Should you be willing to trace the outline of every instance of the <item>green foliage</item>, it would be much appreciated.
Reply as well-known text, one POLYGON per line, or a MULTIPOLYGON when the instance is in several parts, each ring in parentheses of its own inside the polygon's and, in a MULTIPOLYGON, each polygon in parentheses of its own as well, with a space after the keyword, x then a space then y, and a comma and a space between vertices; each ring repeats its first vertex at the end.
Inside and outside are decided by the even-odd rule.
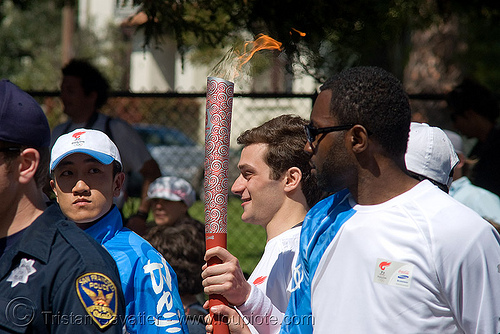
MULTIPOLYGON (((128 90, 128 82, 126 78, 129 69, 122 65, 127 63, 127 57, 128 45, 126 40, 117 25, 109 24, 105 32, 102 37, 98 37, 90 29, 80 28, 75 35, 73 43, 75 51, 75 58, 86 59, 99 69, 105 76, 109 82, 111 90, 128 90)), ((92 18, 87 26, 92 26, 92 18)))
MULTIPOLYGON (((263 0, 120 0, 123 5, 139 5, 149 18, 141 28, 144 35, 144 47, 156 46, 162 42, 162 36, 168 35, 175 39, 181 55, 188 53, 192 61, 207 64, 212 60, 221 58, 223 51, 260 33, 264 33, 283 43, 288 69, 301 69, 302 73, 313 76, 319 81, 347 67, 358 65, 376 65, 384 67, 401 76, 411 45, 409 39, 411 31, 454 16, 460 16, 463 41, 469 48, 456 56, 457 65, 491 87, 498 87, 500 74, 496 67, 498 56, 498 19, 500 15, 500 2, 475 0, 391 0, 387 1, 367 0, 352 1, 298 0, 276 0, 271 2, 263 0)), ((56 89, 59 82, 61 9, 64 4, 71 3, 76 4, 76 0, 5 0, 0 3, 0 75, 11 79, 26 89, 56 89)), ((126 89, 125 61, 126 43, 122 33, 115 29, 107 37, 119 43, 110 43, 87 32, 79 31, 76 48, 78 56, 94 60, 108 76, 114 89, 126 89)), ((254 70, 258 73, 267 65, 263 60, 254 70)))
POLYGON ((457 55, 457 62, 463 64, 464 75, 472 77, 488 87, 497 94, 500 94, 500 69, 498 60, 500 59, 500 27, 498 24, 498 16, 492 17, 489 16, 480 18, 473 16, 462 16, 460 24, 462 36, 467 46, 464 50, 457 55))
MULTIPOLYGON (((56 0, 39 0, 35 1, 6 0, 0 2, 0 77, 7 78, 25 90, 58 90, 61 79, 61 27, 62 17, 61 10, 63 3, 68 1, 56 0)), ((76 57, 90 60, 105 73, 110 82, 112 89, 119 89, 128 88, 124 79, 126 74, 126 68, 122 66, 125 62, 128 45, 120 31, 116 26, 112 26, 99 38, 89 30, 81 29, 76 31, 73 45, 76 57)))
POLYGON ((146 1, 138 0, 128 1, 124 0, 124 6, 131 2, 135 5, 141 5, 143 10, 147 15, 149 19, 143 26, 145 37, 145 45, 149 45, 152 39, 158 42, 162 35, 168 34, 174 37, 181 51, 186 47, 186 40, 191 36, 195 36, 199 43, 214 46, 220 46, 228 35, 232 35, 243 26, 247 15, 247 1, 205 0, 200 1, 186 0, 160 0, 146 1))
POLYGON ((220 49, 235 45, 244 36, 241 32, 249 32, 254 35, 264 33, 283 43, 289 64, 288 68, 301 69, 304 74, 311 75, 319 81, 347 67, 358 65, 377 65, 386 68, 401 77, 411 47, 410 34, 413 29, 423 28, 454 15, 464 16, 468 35, 466 39, 474 48, 473 52, 464 53, 460 63, 480 77, 487 76, 483 81, 497 85, 498 73, 489 71, 490 59, 499 59, 496 55, 497 25, 492 26, 490 30, 481 29, 498 21, 500 14, 500 2, 475 0, 459 0, 455 1, 441 0, 391 0, 387 1, 367 0, 352 1, 298 0, 276 0, 271 2, 264 0, 217 1, 207 0, 133 0, 133 4, 140 5, 150 18, 144 26, 145 45, 149 46, 152 40, 166 33, 174 36, 182 53, 194 46, 197 50, 191 60, 208 63, 209 59, 220 59, 220 49), (212 48, 218 51, 207 51, 212 48), (493 49, 487 50, 491 44, 493 49))
POLYGON ((144 24, 145 46, 150 45, 151 40, 166 33, 173 35, 182 53, 192 46, 199 48, 221 48, 234 45, 243 37, 242 32, 249 32, 254 35, 264 33, 283 43, 284 49, 290 62, 302 65, 304 72, 320 80, 347 67, 357 64, 372 64, 390 67, 394 57, 400 59, 405 55, 394 54, 395 50, 407 50, 407 48, 397 48, 393 45, 407 42, 407 33, 411 27, 429 23, 436 11, 432 6, 432 2, 424 0, 398 0, 386 1, 362 0, 357 2, 312 0, 306 2, 299 0, 278 0, 271 2, 263 0, 225 1, 202 0, 197 1, 156 1, 134 0, 133 4, 140 5, 150 19, 144 24))
POLYGON ((56 9, 52 1, 40 0, 37 5, 24 12, 11 1, 1 1, 0 8, 0 26, 0 77, 9 79, 24 89, 40 90, 57 88, 59 83, 57 71, 60 61, 60 37, 61 11, 56 9))
POLYGON ((333 1, 313 0, 306 3, 298 0, 278 0, 270 9, 267 1, 259 0, 254 0, 249 23, 254 33, 262 29, 267 33, 284 43, 285 51, 294 62, 302 65, 305 72, 313 76, 319 81, 347 67, 359 64, 371 64, 389 67, 390 62, 394 56, 387 52, 393 44, 400 43, 409 26, 415 23, 415 12, 424 2, 419 0, 409 1, 379 1, 367 0, 354 2, 350 1, 333 1), (303 32, 306 36, 301 36, 297 31, 303 32), (286 12, 282 12, 282 8, 287 8, 286 12))

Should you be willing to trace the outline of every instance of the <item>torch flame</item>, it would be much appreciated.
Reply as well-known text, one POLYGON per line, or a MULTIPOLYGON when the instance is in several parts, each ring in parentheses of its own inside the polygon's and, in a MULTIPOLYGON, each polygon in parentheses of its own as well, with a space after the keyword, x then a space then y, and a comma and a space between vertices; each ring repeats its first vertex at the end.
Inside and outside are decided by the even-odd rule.
POLYGON ((238 76, 244 64, 250 61, 255 53, 261 50, 282 50, 282 43, 264 34, 259 34, 254 41, 249 41, 245 42, 242 52, 234 49, 229 50, 223 58, 214 68, 209 76, 221 78, 230 81, 234 81, 234 78, 238 76))
MULTIPOLYGON (((291 30, 292 30, 299 34, 299 36, 304 37, 306 36, 306 33, 300 31, 294 28, 291 28, 291 30)), ((290 35, 292 34, 290 31, 290 35)))
POLYGON ((252 42, 245 42, 243 49, 243 52, 238 58, 240 62, 239 69, 252 58, 255 53, 261 50, 281 50, 282 43, 277 41, 269 36, 263 34, 259 34, 256 39, 252 42))

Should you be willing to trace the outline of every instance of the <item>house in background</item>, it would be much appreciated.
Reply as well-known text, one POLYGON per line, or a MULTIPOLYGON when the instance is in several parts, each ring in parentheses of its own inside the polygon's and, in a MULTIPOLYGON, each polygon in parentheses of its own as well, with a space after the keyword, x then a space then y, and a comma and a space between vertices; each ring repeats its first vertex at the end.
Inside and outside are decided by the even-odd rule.
MULTIPOLYGON (((143 34, 139 31, 132 34, 129 75, 129 90, 136 93, 149 92, 205 92, 207 77, 212 69, 207 67, 194 64, 189 60, 189 53, 185 57, 185 62, 183 66, 174 40, 166 37, 158 48, 152 47, 144 50, 142 46, 144 41, 143 34)), ((311 106, 310 101, 302 99, 260 99, 236 98, 233 104, 233 119, 231 133, 231 146, 235 145, 237 136, 244 130, 258 125, 274 117, 285 113, 296 114, 308 119, 311 106)), ((91 29, 98 35, 106 30, 110 23, 120 26, 126 26, 130 29, 146 21, 144 14, 137 14, 138 8, 132 7, 132 1, 128 1, 128 5, 123 7, 123 0, 78 0, 78 25, 83 28, 91 29)), ((241 93, 257 92, 262 93, 313 93, 318 85, 311 77, 295 77, 282 71, 277 63, 275 67, 248 81, 235 83, 235 91, 241 93)), ((200 101, 200 127, 198 135, 198 142, 203 142, 204 134, 205 100, 200 101)))
MULTIPOLYGON (((145 50, 142 48, 144 40, 142 32, 133 33, 130 60, 130 90, 134 92, 163 92, 167 91, 190 92, 200 92, 205 90, 206 84, 206 79, 212 68, 191 63, 187 54, 184 67, 182 69, 181 58, 177 50, 175 40, 165 37, 158 49, 153 46, 145 50)), ((138 7, 132 7, 132 1, 127 1, 127 6, 123 6, 124 0, 78 0, 78 26, 93 30, 98 36, 106 31, 109 24, 132 26, 137 26, 146 21, 145 15, 137 14, 138 7)), ((275 68, 258 77, 258 84, 251 83, 238 87, 243 92, 281 92, 310 93, 314 91, 316 84, 312 78, 308 77, 294 78, 275 68)))

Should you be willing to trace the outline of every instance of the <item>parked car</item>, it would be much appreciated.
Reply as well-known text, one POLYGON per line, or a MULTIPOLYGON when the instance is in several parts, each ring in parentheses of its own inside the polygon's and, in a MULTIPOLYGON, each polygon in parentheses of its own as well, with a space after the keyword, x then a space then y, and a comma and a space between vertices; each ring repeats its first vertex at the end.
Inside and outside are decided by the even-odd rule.
POLYGON ((185 134, 176 128, 147 124, 137 124, 133 126, 143 140, 151 154, 158 164, 163 176, 175 176, 183 178, 189 181, 199 196, 203 188, 204 166, 204 147, 196 143, 185 134))
MULTIPOLYGON (((186 179, 193 187, 197 194, 198 198, 203 198, 204 192, 204 162, 205 150, 204 145, 198 144, 177 128, 148 124, 135 124, 134 127, 145 143, 153 158, 157 161, 163 176, 176 176, 186 179)), ((228 189, 229 195, 231 195, 230 188, 235 180, 239 175, 239 171, 237 167, 241 150, 231 149, 229 151, 228 189)), ((139 189, 140 174, 136 173, 130 177, 131 188, 135 188, 139 189)))

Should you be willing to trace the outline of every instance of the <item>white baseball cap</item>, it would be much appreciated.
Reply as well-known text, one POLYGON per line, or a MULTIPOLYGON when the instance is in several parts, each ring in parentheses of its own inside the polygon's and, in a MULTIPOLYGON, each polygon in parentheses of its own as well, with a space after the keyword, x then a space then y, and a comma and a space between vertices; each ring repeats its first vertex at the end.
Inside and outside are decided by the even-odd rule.
POLYGON ((150 184, 148 189, 147 194, 148 199, 152 199, 156 198, 163 199, 171 201, 183 201, 189 208, 194 203, 196 199, 196 195, 194 190, 188 181, 184 180, 184 179, 172 176, 164 176, 157 179, 150 184))
POLYGON ((66 157, 74 153, 83 153, 89 155, 106 165, 110 164, 115 160, 119 163, 123 171, 123 167, 118 149, 111 139, 103 132, 96 130, 79 128, 69 133, 59 136, 53 146, 51 152, 50 171, 52 172, 61 161, 66 157))
POLYGON ((444 131, 437 127, 428 126, 429 124, 412 122, 410 126, 410 130, 407 149, 405 156, 405 160, 407 169, 412 172, 433 180, 444 185, 450 186, 452 181, 452 170, 459 161, 459 159, 450 140, 444 131))
POLYGON ((464 148, 463 141, 461 136, 455 132, 448 130, 444 130, 444 131, 450 140, 457 154, 464 154, 464 148))

